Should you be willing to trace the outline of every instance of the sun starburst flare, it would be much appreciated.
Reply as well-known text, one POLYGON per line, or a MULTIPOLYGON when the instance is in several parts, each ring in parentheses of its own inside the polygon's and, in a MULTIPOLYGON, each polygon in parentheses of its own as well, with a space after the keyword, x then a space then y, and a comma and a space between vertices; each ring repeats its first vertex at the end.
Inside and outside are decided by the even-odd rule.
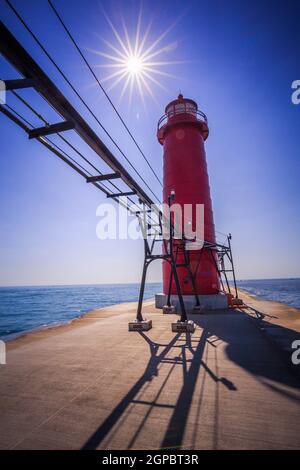
POLYGON ((153 41, 149 42, 149 35, 151 27, 150 22, 142 35, 141 14, 141 10, 137 20, 134 40, 131 40, 128 30, 124 20, 122 20, 123 37, 118 31, 108 16, 104 14, 113 34, 115 42, 101 38, 107 48, 107 51, 90 50, 106 59, 105 63, 95 65, 104 69, 110 69, 110 73, 100 79, 103 84, 107 83, 107 92, 109 92, 119 85, 120 87, 119 101, 121 101, 125 94, 128 92, 129 101, 131 104, 133 91, 136 88, 144 105, 145 105, 145 94, 150 95, 153 100, 157 102, 154 90, 152 88, 159 87, 165 91, 169 91, 161 82, 161 78, 169 77, 178 80, 177 76, 160 68, 185 63, 187 61, 159 60, 161 55, 172 52, 177 48, 178 42, 174 41, 163 46, 163 41, 176 24, 175 22, 153 41))

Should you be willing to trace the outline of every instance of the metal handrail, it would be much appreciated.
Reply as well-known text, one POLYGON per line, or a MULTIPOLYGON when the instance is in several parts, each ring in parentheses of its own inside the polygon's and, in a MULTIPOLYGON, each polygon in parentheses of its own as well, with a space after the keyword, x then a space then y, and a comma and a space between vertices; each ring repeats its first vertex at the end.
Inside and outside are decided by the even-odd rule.
POLYGON ((196 118, 197 121, 205 122, 206 123, 208 122, 207 117, 202 111, 196 110, 198 111, 192 110, 186 107, 184 110, 180 109, 175 110, 177 109, 176 108, 175 106, 174 108, 163 115, 161 117, 158 122, 158 130, 160 130, 167 120, 177 115, 186 114, 191 115, 196 118))

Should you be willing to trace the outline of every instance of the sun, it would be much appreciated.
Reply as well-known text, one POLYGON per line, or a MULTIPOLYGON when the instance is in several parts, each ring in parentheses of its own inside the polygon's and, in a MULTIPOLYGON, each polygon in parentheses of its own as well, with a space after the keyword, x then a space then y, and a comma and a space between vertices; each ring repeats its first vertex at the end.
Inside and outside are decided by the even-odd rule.
POLYGON ((113 40, 101 37, 102 42, 106 45, 106 51, 96 50, 90 50, 105 59, 104 63, 97 64, 96 66, 109 70, 108 74, 101 77, 100 80, 102 84, 107 83, 106 91, 109 92, 118 86, 122 86, 119 95, 119 102, 128 91, 129 102, 131 103, 133 91, 136 88, 145 107, 145 95, 150 95, 155 102, 159 105, 155 95, 155 88, 160 88, 167 92, 167 88, 161 83, 161 79, 168 77, 177 79, 178 77, 167 72, 164 68, 172 65, 185 63, 185 61, 163 60, 160 57, 172 51, 177 48, 178 40, 171 43, 163 44, 167 35, 171 30, 175 26, 176 22, 164 30, 164 32, 153 40, 150 39, 151 22, 142 32, 141 9, 137 20, 135 33, 131 39, 124 18, 121 22, 121 28, 116 28, 105 12, 103 12, 113 34, 113 40))
POLYGON ((129 57, 126 64, 127 69, 129 74, 134 75, 138 75, 143 73, 143 60, 138 56, 134 55, 130 57, 129 57))

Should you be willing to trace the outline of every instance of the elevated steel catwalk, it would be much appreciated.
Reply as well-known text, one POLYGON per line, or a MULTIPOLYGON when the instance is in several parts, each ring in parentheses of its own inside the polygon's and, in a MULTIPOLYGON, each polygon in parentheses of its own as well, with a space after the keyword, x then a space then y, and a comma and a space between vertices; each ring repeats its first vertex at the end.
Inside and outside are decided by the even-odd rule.
MULTIPOLYGON (((140 201, 147 206, 155 204, 152 200, 132 177, 118 160, 82 117, 27 52, 0 20, 0 52, 16 69, 25 79, 23 83, 19 80, 8 80, 8 88, 11 89, 32 86, 38 93, 42 95, 49 104, 68 122, 74 123, 74 129, 80 136, 113 171, 118 173, 123 181, 130 189, 132 193, 136 194, 140 201)), ((35 135, 31 133, 30 136, 35 135)))

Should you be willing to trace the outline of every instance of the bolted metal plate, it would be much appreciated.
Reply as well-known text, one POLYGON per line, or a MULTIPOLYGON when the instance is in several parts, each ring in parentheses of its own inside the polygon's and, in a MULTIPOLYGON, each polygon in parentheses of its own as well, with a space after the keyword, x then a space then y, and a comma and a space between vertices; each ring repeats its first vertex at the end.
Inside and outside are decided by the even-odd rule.
POLYGON ((141 321, 137 321, 129 322, 128 327, 130 332, 131 331, 147 331, 151 329, 152 327, 152 320, 145 320, 141 321))
POLYGON ((163 314, 170 314, 175 313, 175 308, 174 306, 170 306, 167 305, 163 306, 163 314))
POLYGON ((192 333, 194 333, 195 329, 195 325, 193 321, 189 320, 191 321, 184 322, 180 322, 172 323, 172 332, 181 333, 187 332, 192 333))

